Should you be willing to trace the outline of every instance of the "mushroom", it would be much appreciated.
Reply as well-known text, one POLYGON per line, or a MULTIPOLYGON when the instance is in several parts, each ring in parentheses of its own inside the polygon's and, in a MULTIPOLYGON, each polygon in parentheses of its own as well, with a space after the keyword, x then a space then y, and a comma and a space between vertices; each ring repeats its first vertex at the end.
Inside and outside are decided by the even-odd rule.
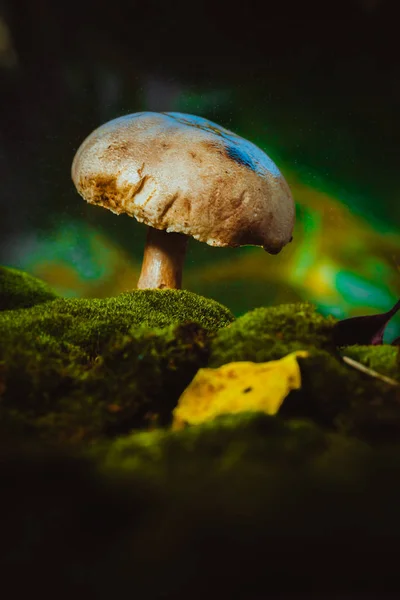
POLYGON ((257 146, 232 132, 206 119, 197 116, 173 112, 164 113, 140 112, 115 119, 99 127, 86 138, 77 151, 72 164, 72 178, 79 193, 87 202, 105 207, 117 214, 125 213, 148 226, 145 250, 138 288, 180 288, 188 235, 212 246, 233 247, 247 245, 262 246, 268 253, 276 254, 291 240, 295 217, 294 202, 288 185, 274 162, 257 146))

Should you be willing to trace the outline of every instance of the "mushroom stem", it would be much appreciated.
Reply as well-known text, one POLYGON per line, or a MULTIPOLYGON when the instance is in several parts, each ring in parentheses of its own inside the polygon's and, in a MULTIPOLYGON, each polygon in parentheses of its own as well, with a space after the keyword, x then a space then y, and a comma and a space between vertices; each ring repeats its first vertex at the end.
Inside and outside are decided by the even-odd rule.
POLYGON ((182 272, 188 239, 186 235, 177 233, 167 233, 166 231, 148 227, 147 236, 141 272, 137 286, 138 289, 161 289, 165 288, 176 289, 180 289, 182 281, 182 272))

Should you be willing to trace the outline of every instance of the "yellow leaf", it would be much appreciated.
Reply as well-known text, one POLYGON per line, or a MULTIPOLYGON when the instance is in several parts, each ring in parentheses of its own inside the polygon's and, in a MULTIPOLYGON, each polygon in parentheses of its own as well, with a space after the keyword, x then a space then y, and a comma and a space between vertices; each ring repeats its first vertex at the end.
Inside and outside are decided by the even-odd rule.
POLYGON ((217 369, 200 369, 188 387, 184 390, 173 413, 173 429, 180 429, 186 423, 196 425, 222 414, 250 411, 261 411, 272 416, 277 413, 283 401, 290 391, 301 387, 301 374, 296 357, 306 357, 310 354, 305 351, 296 351, 279 360, 262 363, 244 362, 237 362, 229 363, 217 369))

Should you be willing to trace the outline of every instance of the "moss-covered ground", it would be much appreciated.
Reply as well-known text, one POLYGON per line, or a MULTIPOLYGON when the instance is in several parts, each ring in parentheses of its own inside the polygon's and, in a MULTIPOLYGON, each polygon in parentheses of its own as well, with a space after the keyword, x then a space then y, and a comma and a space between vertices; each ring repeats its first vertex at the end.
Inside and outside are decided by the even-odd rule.
POLYGON ((32 293, 27 304, 28 290, 41 290, 41 282, 17 273, 3 269, 0 291, 0 457, 2 575, 0 588, 12 587, 14 599, 38 592, 42 598, 117 598, 129 596, 142 599, 174 598, 363 597, 385 597, 385 592, 400 593, 397 571, 397 546, 400 539, 399 501, 400 497, 400 388, 357 370, 342 361, 343 353, 384 375, 400 380, 399 346, 335 348, 332 337, 335 320, 321 317, 309 303, 257 309, 235 320, 227 308, 190 292, 140 291, 102 300, 68 300, 32 293), (199 368, 243 360, 265 362, 305 348, 311 356, 299 360, 303 387, 289 394, 275 418, 258 413, 227 416, 177 432, 170 430, 172 409, 199 368))
POLYGON ((21 308, 26 308, 54 299, 58 296, 47 284, 28 274, 15 269, 0 266, 0 311, 5 310, 21 308))

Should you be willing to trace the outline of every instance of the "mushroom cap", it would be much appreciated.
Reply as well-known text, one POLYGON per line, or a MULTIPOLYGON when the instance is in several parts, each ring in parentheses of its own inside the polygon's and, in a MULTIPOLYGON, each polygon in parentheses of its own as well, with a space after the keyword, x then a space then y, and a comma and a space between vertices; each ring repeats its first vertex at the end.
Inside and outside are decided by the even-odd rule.
POLYGON ((125 213, 154 228, 189 235, 212 246, 235 246, 250 245, 261 246, 270 253, 277 253, 291 240, 295 217, 294 202, 288 185, 274 162, 257 146, 232 132, 206 119, 196 116, 173 112, 166 113, 140 112, 115 119, 99 127, 86 138, 75 155, 72 167, 72 178, 78 191, 88 203, 100 205, 118 214, 125 213))

